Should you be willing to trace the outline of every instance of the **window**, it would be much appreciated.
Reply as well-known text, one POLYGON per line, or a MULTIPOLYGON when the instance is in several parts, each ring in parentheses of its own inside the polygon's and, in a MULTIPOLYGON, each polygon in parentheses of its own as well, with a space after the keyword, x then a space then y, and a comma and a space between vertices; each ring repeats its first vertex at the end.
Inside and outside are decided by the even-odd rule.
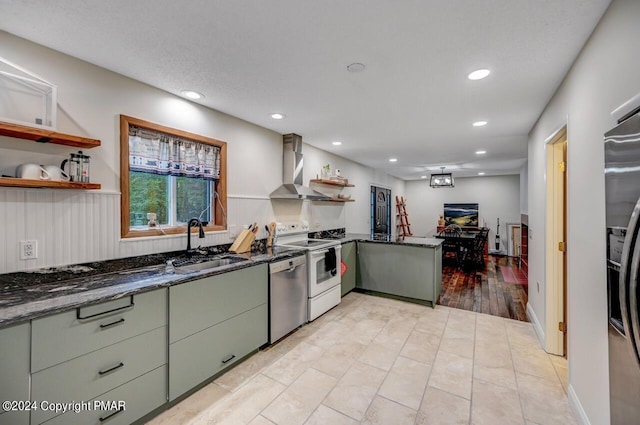
POLYGON ((183 233, 189 219, 197 217, 205 224, 205 231, 226 230, 226 143, 217 140, 121 115, 121 234, 123 238, 169 234, 183 233), (156 214, 156 226, 149 226, 148 213, 156 214))

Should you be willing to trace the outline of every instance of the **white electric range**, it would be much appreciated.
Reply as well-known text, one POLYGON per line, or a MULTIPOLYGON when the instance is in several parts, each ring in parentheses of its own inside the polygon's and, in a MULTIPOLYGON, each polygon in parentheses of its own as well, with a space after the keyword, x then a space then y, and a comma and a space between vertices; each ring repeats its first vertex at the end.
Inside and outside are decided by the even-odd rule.
POLYGON ((308 320, 312 321, 341 302, 341 243, 336 240, 314 239, 308 238, 309 226, 307 221, 300 222, 276 223, 276 246, 301 249, 306 251, 308 278, 308 320))

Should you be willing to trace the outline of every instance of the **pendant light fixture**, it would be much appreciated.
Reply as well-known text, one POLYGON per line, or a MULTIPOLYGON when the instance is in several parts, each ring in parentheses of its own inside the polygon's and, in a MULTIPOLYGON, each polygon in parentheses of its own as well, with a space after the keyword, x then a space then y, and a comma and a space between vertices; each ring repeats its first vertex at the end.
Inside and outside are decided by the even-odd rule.
POLYGON ((451 173, 445 173, 444 171, 445 167, 440 167, 442 171, 439 173, 431 174, 430 183, 431 188, 448 188, 446 187, 454 188, 454 179, 451 173))

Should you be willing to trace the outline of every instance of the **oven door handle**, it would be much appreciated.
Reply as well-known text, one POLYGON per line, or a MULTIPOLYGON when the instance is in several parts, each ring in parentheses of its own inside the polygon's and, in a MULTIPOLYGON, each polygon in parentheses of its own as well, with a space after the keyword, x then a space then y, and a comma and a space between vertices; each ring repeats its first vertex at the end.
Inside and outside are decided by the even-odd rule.
POLYGON ((309 252, 314 256, 323 255, 329 252, 327 249, 323 249, 321 250, 316 250, 309 252))
MULTIPOLYGON (((319 250, 314 250, 310 251, 310 254, 313 256, 323 255, 329 252, 329 250, 327 249, 321 249, 319 250)), ((334 247, 336 254, 336 255, 340 253, 341 249, 341 248, 339 245, 338 247, 334 247)))

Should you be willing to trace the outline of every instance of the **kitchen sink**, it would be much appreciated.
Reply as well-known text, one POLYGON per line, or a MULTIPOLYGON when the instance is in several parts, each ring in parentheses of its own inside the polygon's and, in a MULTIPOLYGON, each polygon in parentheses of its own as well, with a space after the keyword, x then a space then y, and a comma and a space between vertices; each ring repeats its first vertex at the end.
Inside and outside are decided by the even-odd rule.
POLYGON ((244 257, 226 256, 225 257, 221 257, 206 259, 197 259, 192 261, 188 259, 175 260, 174 267, 177 272, 192 272, 216 269, 238 263, 252 261, 244 257))

